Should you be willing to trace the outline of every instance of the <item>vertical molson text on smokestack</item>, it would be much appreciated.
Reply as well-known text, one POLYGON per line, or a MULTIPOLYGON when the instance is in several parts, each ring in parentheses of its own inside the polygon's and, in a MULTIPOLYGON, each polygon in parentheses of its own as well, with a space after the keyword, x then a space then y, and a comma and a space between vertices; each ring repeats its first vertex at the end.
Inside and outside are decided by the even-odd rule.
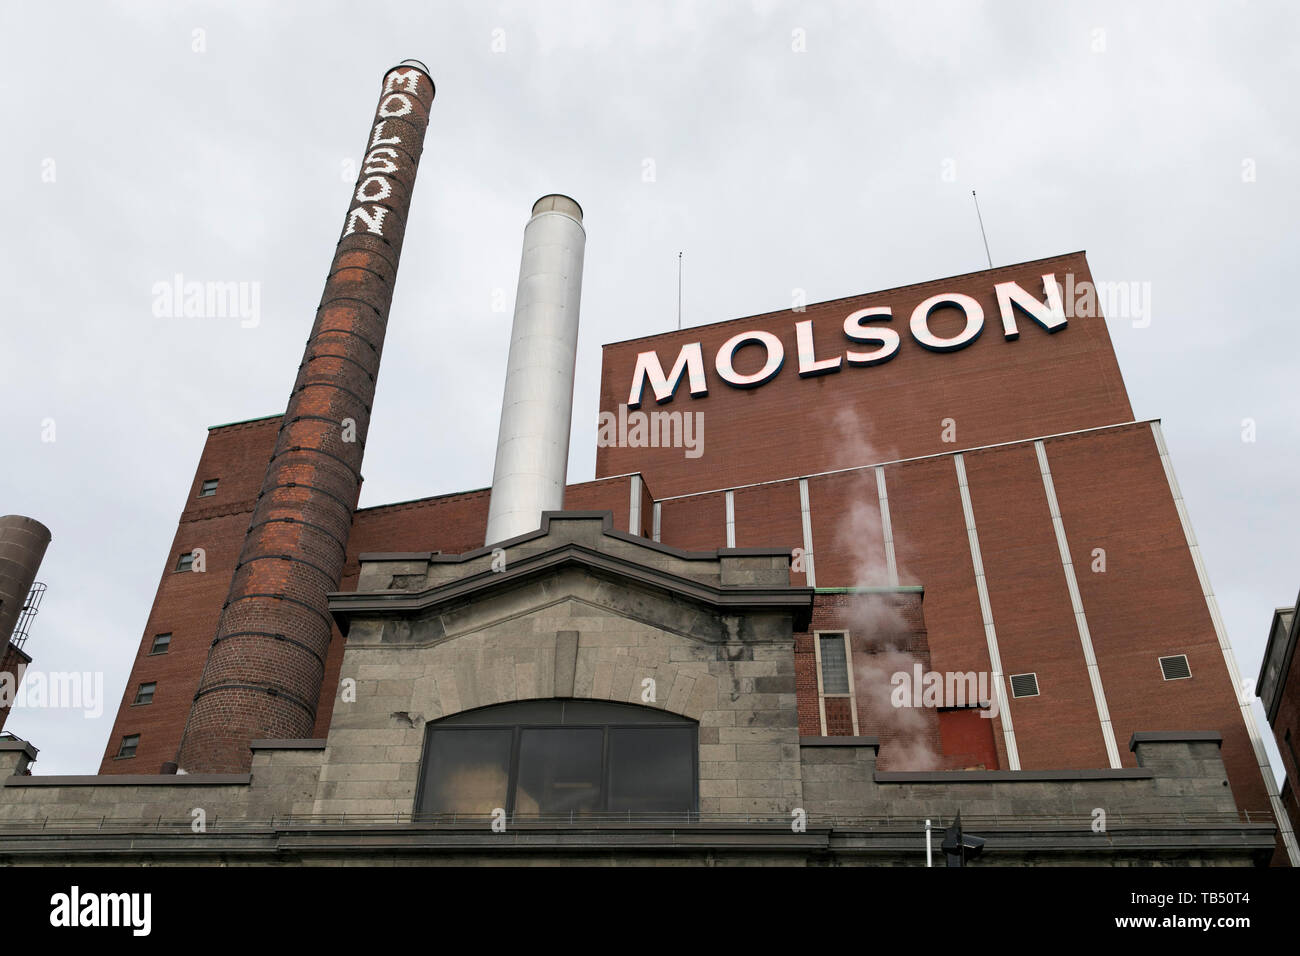
POLYGON ((386 73, 359 176, 316 317, 192 707, 178 755, 179 766, 187 771, 246 772, 251 766, 250 740, 261 738, 300 738, 312 735, 332 627, 326 596, 339 586, 361 479, 360 471, 383 342, 414 181, 435 89, 425 66, 409 59, 386 73))

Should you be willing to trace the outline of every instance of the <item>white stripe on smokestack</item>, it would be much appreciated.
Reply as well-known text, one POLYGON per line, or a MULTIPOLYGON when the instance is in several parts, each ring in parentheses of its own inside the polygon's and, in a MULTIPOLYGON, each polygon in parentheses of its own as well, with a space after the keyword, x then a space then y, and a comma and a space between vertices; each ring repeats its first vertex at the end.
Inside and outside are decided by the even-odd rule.
POLYGON ((565 195, 547 195, 536 202, 525 231, 485 543, 491 545, 540 528, 542 512, 563 508, 571 420, 585 235, 580 205, 565 195))

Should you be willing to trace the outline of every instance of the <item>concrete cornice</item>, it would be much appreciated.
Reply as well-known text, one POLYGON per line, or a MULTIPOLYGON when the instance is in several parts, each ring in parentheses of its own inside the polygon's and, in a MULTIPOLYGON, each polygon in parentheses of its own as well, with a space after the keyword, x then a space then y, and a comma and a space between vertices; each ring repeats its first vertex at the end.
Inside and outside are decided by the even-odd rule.
MULTIPOLYGON (((61 820, 30 827, 7 826, 1 829, 0 860, 67 862, 81 859, 154 860, 224 863, 234 858, 252 862, 391 861, 396 855, 414 861, 447 857, 521 861, 622 853, 629 859, 671 859, 707 862, 713 852, 737 858, 826 860, 829 855, 849 861, 919 865, 924 858, 915 823, 855 822, 847 819, 815 824, 797 833, 786 823, 603 826, 577 828, 515 823, 508 839, 483 826, 367 825, 339 826, 285 825, 244 826, 229 832, 216 828, 194 835, 186 824, 172 832, 111 822, 104 828, 60 827, 61 820)), ((1275 828, 1270 824, 1243 824, 1227 820, 1110 826, 1102 839, 1087 827, 1070 822, 1054 825, 1020 823, 1011 818, 998 823, 972 820, 969 828, 989 841, 978 866, 1022 865, 1026 855, 1041 859, 1044 854, 1066 856, 1076 863, 1107 864, 1118 856, 1138 861, 1177 861, 1184 856, 1263 864, 1273 852, 1275 828)), ((936 851, 943 831, 931 835, 936 851)))
POLYGON ((264 739, 252 740, 249 745, 251 750, 324 750, 327 743, 326 739, 318 738, 316 739, 264 739))
POLYGON ((21 751, 25 753, 29 760, 35 760, 39 751, 30 742, 15 738, 13 739, 0 739, 0 751, 21 751))
POLYGON ((107 775, 87 775, 11 776, 0 781, 0 786, 9 787, 151 786, 231 786, 248 785, 251 781, 251 774, 197 774, 153 775, 111 774, 107 775))
MULTIPOLYGON (((449 583, 419 592, 401 591, 337 592, 329 594, 329 607, 344 634, 348 632, 349 619, 355 615, 402 615, 424 613, 440 606, 511 585, 572 566, 616 576, 648 588, 664 591, 720 611, 787 610, 794 612, 796 630, 806 630, 811 614, 814 589, 801 587, 718 586, 655 568, 619 556, 593 550, 571 541, 566 541, 553 549, 514 559, 503 571, 486 570, 449 583)), ((629 536, 640 545, 644 540, 629 536)))

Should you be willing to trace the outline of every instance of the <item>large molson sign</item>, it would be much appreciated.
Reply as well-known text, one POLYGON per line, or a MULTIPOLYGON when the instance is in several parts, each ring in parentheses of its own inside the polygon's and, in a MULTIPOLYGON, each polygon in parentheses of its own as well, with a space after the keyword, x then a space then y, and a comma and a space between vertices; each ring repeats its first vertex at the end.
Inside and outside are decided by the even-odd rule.
MULTIPOLYGON (((886 363, 897 355, 903 344, 899 331, 887 324, 894 319, 891 306, 856 309, 843 318, 843 334, 851 346, 839 354, 818 357, 815 352, 812 319, 795 322, 799 376, 804 378, 837 373, 847 366, 867 367, 886 363)), ((935 352, 953 352, 966 348, 979 338, 985 327, 985 312, 977 300, 963 293, 949 292, 928 297, 913 309, 908 323, 910 336, 920 347, 935 352), (944 309, 957 309, 964 317, 964 327, 953 336, 940 336, 931 329, 931 316, 944 309)), ((758 388, 775 378, 785 365, 785 349, 779 337, 768 331, 755 329, 740 332, 723 343, 713 358, 714 373, 727 385, 741 389, 758 388), (754 372, 738 372, 735 359, 740 350, 755 347, 762 350, 763 362, 754 372)), ((658 404, 671 402, 685 374, 692 399, 709 394, 701 342, 685 343, 667 374, 655 350, 637 354, 627 406, 634 409, 642 403, 644 388, 648 383, 658 404)), ((1013 341, 1019 338, 1018 313, 1052 334, 1068 326, 1059 285, 1053 272, 1042 276, 1043 291, 1041 299, 1013 280, 994 284, 1004 340, 1013 341)))

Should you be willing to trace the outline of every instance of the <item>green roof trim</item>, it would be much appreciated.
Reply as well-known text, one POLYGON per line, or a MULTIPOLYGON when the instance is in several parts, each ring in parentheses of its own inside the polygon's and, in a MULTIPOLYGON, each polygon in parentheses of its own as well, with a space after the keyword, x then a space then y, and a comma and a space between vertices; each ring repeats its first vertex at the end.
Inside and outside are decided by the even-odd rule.
POLYGON ((254 418, 216 425, 207 427, 209 431, 232 426, 253 423, 283 417, 284 412, 254 418))

